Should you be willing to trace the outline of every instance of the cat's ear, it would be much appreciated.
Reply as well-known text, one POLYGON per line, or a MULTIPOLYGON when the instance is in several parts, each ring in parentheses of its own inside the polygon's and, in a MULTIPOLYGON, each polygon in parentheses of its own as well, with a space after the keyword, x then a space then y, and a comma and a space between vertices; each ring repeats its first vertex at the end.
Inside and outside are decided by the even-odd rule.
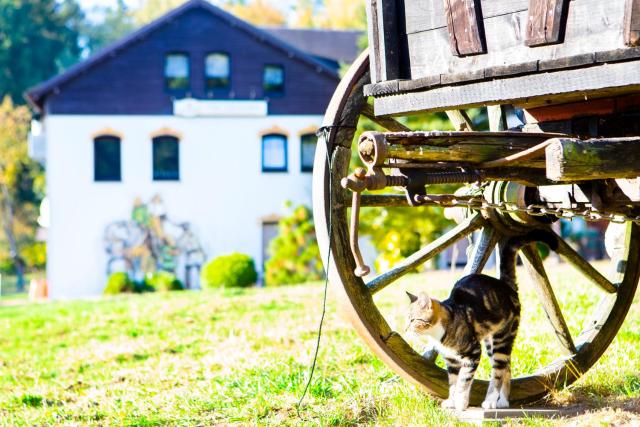
POLYGON ((407 291, 406 292, 406 293, 409 298, 411 303, 413 303, 418 300, 418 297, 414 295, 407 291))
POLYGON ((430 309, 432 304, 431 298, 426 293, 422 292, 421 292, 418 298, 421 307, 425 309, 430 309))

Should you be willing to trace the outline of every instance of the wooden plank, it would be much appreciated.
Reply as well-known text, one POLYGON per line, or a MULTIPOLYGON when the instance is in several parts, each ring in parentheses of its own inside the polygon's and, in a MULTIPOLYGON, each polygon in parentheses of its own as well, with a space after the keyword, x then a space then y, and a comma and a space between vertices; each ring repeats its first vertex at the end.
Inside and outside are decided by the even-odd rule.
POLYGON ((390 115, 440 111, 509 103, 524 107, 546 105, 552 102, 561 103, 573 102, 587 98, 607 97, 638 92, 640 88, 640 64, 636 62, 606 63, 584 69, 577 69, 485 81, 470 84, 436 88, 426 91, 401 94, 374 99, 375 115, 390 115))
POLYGON ((480 232, 477 238, 474 242, 473 248, 463 272, 463 276, 474 274, 481 274, 483 271, 485 266, 498 243, 500 236, 498 232, 491 226, 487 225, 480 232))
MULTIPOLYGON (((447 23, 442 0, 404 0, 405 24, 405 34, 411 34, 431 30, 437 28, 443 28, 447 26, 447 23)), ((517 12, 526 11, 528 8, 528 0, 482 0, 482 11, 485 19, 517 12)))
POLYGON ((640 176, 640 138, 635 137, 627 138, 614 138, 591 140, 583 140, 563 138, 554 139, 546 149, 547 177, 551 180, 559 182, 568 182, 597 179, 630 178, 640 176))
POLYGON ((555 60, 585 54, 595 54, 598 62, 598 53, 625 48, 620 25, 624 15, 624 0, 614 0, 603 2, 599 0, 577 0, 572 2, 567 15, 567 28, 564 43, 555 45, 543 46, 532 49, 524 45, 527 11, 484 19, 484 23, 487 51, 486 55, 460 57, 451 55, 447 29, 443 28, 407 35, 407 70, 403 70, 403 74, 413 79, 426 78, 439 75, 462 73, 541 61, 555 60))
POLYGON ((484 30, 482 12, 479 0, 443 0, 445 7, 445 14, 451 49, 454 55, 459 56, 473 55, 486 52, 486 46, 484 38, 484 30))
POLYGON ((626 45, 634 47, 640 46, 640 0, 627 0, 626 2, 624 22, 624 40, 626 45))
POLYGON ((552 44, 561 43, 564 37, 566 25, 566 18, 569 5, 569 0, 530 0, 528 17, 526 27, 526 35, 525 44, 530 47, 541 46, 552 44))
POLYGON ((372 50, 371 65, 371 76, 372 82, 377 83, 382 81, 395 80, 399 78, 400 74, 400 63, 398 29, 398 19, 395 0, 370 0, 367 4, 367 11, 369 44, 372 50))

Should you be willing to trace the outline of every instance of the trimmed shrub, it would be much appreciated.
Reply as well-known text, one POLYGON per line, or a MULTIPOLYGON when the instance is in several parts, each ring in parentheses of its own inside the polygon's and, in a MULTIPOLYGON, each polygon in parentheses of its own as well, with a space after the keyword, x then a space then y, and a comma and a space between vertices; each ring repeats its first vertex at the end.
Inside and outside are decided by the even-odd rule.
POLYGON ((207 263, 203 268, 201 274, 201 283, 203 287, 208 288, 248 287, 256 283, 258 278, 258 274, 256 270, 254 260, 248 255, 237 253, 218 257, 207 263))
POLYGON ((279 223, 279 235, 271 241, 268 248, 270 257, 265 266, 265 282, 267 286, 273 286, 302 283, 310 281, 320 280, 324 275, 323 266, 320 257, 320 253, 316 238, 314 224, 311 211, 308 207, 301 205, 292 210, 290 216, 283 218, 279 223))
POLYGON ((123 293, 129 293, 134 292, 134 284, 127 273, 123 272, 115 272, 110 275, 108 279, 107 284, 104 290, 104 295, 115 295, 123 293))
POLYGON ((142 292, 148 291, 149 289, 163 292, 184 290, 184 287, 181 281, 173 273, 165 271, 160 271, 158 272, 146 275, 144 283, 140 290, 142 292))

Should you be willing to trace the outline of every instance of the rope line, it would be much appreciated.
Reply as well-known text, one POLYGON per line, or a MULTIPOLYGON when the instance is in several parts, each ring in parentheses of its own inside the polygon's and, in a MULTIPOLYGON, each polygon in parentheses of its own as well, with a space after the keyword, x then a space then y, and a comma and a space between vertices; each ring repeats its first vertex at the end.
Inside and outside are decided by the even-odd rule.
MULTIPOLYGON (((321 341, 323 326, 326 314, 329 277, 329 273, 331 253, 331 245, 329 244, 327 253, 326 272, 326 276, 324 286, 322 312, 318 328, 317 337, 313 360, 309 372, 309 376, 303 392, 296 406, 296 411, 299 418, 303 419, 300 413, 300 408, 306 396, 311 385, 317 364, 318 357, 321 341)), ((332 182, 331 165, 328 138, 325 137, 326 149, 326 159, 329 170, 329 192, 328 199, 329 203, 328 234, 330 240, 333 227, 332 216, 332 182)), ((326 127, 325 129, 325 135, 328 134, 326 127)))

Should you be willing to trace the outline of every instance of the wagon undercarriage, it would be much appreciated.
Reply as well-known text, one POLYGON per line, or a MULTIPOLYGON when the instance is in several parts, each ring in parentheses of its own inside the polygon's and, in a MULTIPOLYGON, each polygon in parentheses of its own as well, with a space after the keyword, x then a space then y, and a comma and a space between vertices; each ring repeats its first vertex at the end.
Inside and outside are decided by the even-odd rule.
MULTIPOLYGON (((370 53, 364 53, 345 76, 330 104, 317 150, 314 177, 314 215, 322 253, 332 252, 327 269, 341 302, 361 336, 382 359, 398 373, 436 395, 447 397, 447 373, 411 346, 396 323, 384 316, 373 295, 396 291, 400 279, 466 237, 473 240, 463 274, 482 273, 492 252, 506 236, 523 234, 537 228, 555 229, 558 241, 557 254, 590 282, 599 300, 582 319, 566 319, 558 298, 559 284, 552 282, 545 263, 535 245, 523 248, 521 258, 553 334, 558 351, 557 360, 512 380, 512 404, 530 401, 575 381, 597 361, 615 337, 633 300, 640 273, 640 73, 640 0, 370 0, 368 7, 370 53), (374 275, 361 257, 358 232, 361 208, 390 207, 411 210, 423 206, 443 207, 446 217, 455 220, 453 227, 382 274, 374 275), (607 271, 587 260, 556 232, 559 220, 580 218, 606 225, 606 251, 610 260, 607 271), (453 132, 409 128, 404 116, 446 111, 453 132), (491 132, 477 131, 465 111, 472 107, 486 107, 491 132), (364 118, 376 130, 357 134, 358 123, 364 118), (512 124, 515 111, 522 122, 517 128, 512 124), (362 166, 351 160, 359 157, 362 166)), ((486 390, 487 382, 475 381, 471 404, 479 404, 486 390)))

